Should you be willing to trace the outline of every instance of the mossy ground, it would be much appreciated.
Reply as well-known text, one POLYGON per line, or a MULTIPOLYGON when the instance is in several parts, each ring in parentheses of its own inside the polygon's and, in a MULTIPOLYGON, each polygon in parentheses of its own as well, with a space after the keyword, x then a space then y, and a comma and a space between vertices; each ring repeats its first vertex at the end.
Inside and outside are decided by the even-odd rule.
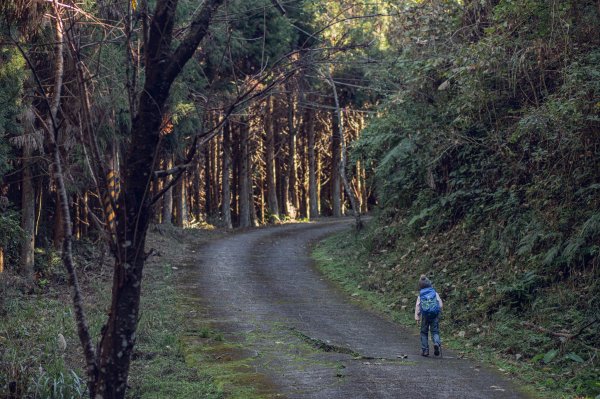
POLYGON ((467 240, 454 232, 415 239, 406 234, 401 242, 375 243, 374 234, 381 238, 378 226, 372 226, 362 233, 344 233, 328 238, 317 246, 314 253, 319 269, 360 303, 373 308, 405 326, 414 326, 414 309, 417 293, 416 284, 420 274, 429 274, 445 302, 445 310, 441 323, 442 337, 446 346, 464 355, 478 359, 494 366, 502 372, 518 379, 535 396, 542 398, 595 398, 600 392, 600 372, 597 355, 597 324, 585 330, 578 337, 563 342, 550 334, 525 326, 523 321, 541 325, 570 325, 569 331, 575 331, 585 320, 573 299, 576 288, 569 284, 544 287, 525 309, 517 309, 500 297, 515 280, 514 276, 527 271, 488 267, 482 268, 475 242, 471 247, 460 248, 467 240))

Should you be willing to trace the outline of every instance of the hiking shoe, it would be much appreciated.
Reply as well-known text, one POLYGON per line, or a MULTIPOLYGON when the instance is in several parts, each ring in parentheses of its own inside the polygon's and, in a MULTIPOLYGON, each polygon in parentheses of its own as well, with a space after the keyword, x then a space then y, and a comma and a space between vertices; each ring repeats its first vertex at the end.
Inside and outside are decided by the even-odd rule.
POLYGON ((434 346, 434 354, 435 356, 439 356, 440 354, 440 346, 436 344, 434 346))
POLYGON ((429 356, 429 351, 427 350, 422 350, 422 356, 427 357, 429 356))

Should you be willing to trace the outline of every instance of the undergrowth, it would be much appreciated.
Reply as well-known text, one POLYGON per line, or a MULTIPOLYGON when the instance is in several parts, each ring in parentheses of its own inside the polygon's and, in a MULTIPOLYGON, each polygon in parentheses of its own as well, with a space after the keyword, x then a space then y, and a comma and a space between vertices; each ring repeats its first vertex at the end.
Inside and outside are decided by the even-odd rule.
MULTIPOLYGON (((35 285, 32 290, 17 277, 5 272, 0 278, 0 293, 3 299, 0 304, 0 398, 41 398, 88 398, 84 359, 76 332, 70 296, 65 274, 54 251, 40 251, 36 254, 37 268, 35 285)), ((223 397, 223 391, 208 374, 202 372, 202 367, 186 363, 183 342, 186 312, 180 306, 182 295, 177 289, 175 276, 176 264, 185 253, 182 246, 182 234, 203 234, 202 230, 185 233, 174 229, 149 234, 149 246, 156 246, 161 255, 150 258, 146 266, 137 343, 132 359, 127 397, 145 399, 171 398, 176 399, 218 399, 223 397)), ((92 336, 97 340, 109 306, 111 259, 88 243, 77 242, 76 255, 81 285, 92 336)))
POLYGON ((381 225, 374 221, 362 234, 346 233, 325 240, 315 249, 315 256, 321 269, 355 297, 363 298, 378 310, 392 315, 395 320, 412 326, 418 279, 421 274, 429 275, 445 303, 441 326, 442 337, 446 345, 496 365, 501 371, 519 379, 541 398, 594 398, 600 394, 600 371, 598 355, 600 336, 597 306, 599 292, 597 268, 586 270, 580 269, 563 278, 546 274, 542 266, 516 258, 502 260, 489 255, 487 237, 489 230, 458 225, 446 231, 421 235, 412 234, 403 220, 393 224, 381 225))

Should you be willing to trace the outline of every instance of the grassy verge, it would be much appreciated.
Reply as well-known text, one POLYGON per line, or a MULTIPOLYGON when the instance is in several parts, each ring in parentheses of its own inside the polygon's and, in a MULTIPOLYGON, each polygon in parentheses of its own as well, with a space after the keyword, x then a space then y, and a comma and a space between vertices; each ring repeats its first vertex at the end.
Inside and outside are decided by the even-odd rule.
POLYGON ((218 236, 221 232, 193 229, 181 231, 173 229, 150 237, 149 244, 159 249, 160 256, 154 257, 148 266, 142 303, 142 312, 139 327, 138 341, 131 373, 129 397, 144 399, 172 398, 177 399, 216 399, 220 398, 243 399, 257 399, 269 397, 266 393, 266 383, 251 364, 252 358, 240 344, 228 341, 225 334, 209 322, 189 280, 194 280, 195 269, 190 267, 194 260, 192 251, 212 237, 218 236))
MULTIPOLYGON (((52 251, 39 251, 36 256, 38 278, 33 288, 11 273, 10 269, 0 276, 0 381, 0 398, 81 398, 87 396, 85 376, 83 371, 84 363, 75 329, 70 293, 66 284, 66 276, 60 265, 60 258, 52 251)), ((105 270, 106 265, 100 266, 102 255, 95 253, 90 255, 90 243, 77 243, 76 250, 79 255, 79 274, 84 293, 91 333, 97 337, 101 327, 109 293, 108 276, 105 270)))
POLYGON ((184 304, 186 296, 178 287, 178 274, 187 258, 185 243, 188 236, 201 236, 199 240, 208 238, 210 234, 201 230, 188 230, 168 229, 159 234, 150 235, 148 245, 158 250, 159 256, 154 256, 146 267, 142 297, 140 320, 138 327, 138 338, 131 367, 128 397, 139 399, 159 399, 163 398, 184 399, 200 398, 211 399, 224 398, 223 392, 211 377, 198 368, 187 363, 185 353, 186 349, 183 339, 187 330, 187 320, 189 310, 184 304))
MULTIPOLYGON (((542 308, 546 318, 557 320, 580 320, 570 294, 571 287, 548 287, 537 298, 534 308, 516 310, 513 306, 498 304, 497 291, 504 292, 509 276, 477 267, 477 259, 453 248, 460 238, 438 236, 415 239, 406 236, 403 241, 393 246, 376 244, 373 236, 381 237, 375 225, 362 234, 343 233, 325 240, 315 248, 314 256, 321 271, 358 301, 381 312, 401 324, 412 326, 418 276, 423 273, 432 277, 435 286, 445 300, 446 309, 441 326, 445 345, 465 355, 493 365, 503 373, 516 378, 536 397, 551 399, 578 398, 595 398, 600 392, 598 361, 594 347, 579 339, 561 340, 545 331, 527 327, 523 322, 534 321, 542 308), (456 255, 444 258, 448 252, 456 255)), ((581 335, 595 339, 592 328, 581 335)))

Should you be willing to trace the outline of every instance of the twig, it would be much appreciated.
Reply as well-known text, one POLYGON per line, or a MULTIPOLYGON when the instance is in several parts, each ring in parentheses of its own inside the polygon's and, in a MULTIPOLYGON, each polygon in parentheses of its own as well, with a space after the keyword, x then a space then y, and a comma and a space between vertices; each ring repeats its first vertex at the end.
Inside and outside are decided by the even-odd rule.
POLYGON ((522 322, 521 324, 526 327, 540 332, 545 333, 554 337, 561 338, 568 341, 576 338, 583 333, 584 330, 598 322, 600 320, 596 318, 581 327, 577 333, 555 332, 540 326, 534 324, 529 322, 522 322))

